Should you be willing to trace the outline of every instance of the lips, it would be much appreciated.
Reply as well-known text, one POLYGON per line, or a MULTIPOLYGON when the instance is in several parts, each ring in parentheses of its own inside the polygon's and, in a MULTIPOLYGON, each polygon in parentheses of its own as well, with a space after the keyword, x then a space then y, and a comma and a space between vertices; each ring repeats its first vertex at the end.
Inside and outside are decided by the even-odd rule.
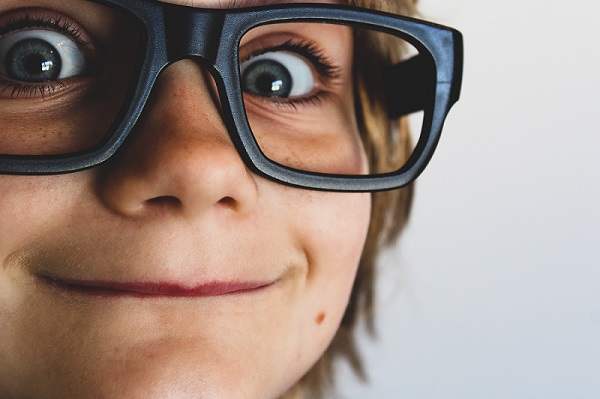
POLYGON ((253 292, 268 287, 277 281, 211 281, 191 287, 185 287, 177 283, 160 281, 156 282, 119 282, 100 280, 84 280, 66 279, 45 275, 36 275, 44 283, 69 292, 97 296, 121 296, 144 297, 205 297, 227 295, 253 292))

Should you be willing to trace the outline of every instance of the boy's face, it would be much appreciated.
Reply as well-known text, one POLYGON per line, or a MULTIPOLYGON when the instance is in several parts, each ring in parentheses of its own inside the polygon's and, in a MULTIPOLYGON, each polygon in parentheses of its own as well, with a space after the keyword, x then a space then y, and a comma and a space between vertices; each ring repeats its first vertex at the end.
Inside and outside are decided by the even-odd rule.
MULTIPOLYGON (((224 126, 210 76, 200 64, 187 59, 173 64, 161 74, 143 114, 119 154, 102 166, 71 174, 43 176, 0 176, 0 397, 29 398, 275 398, 295 383, 320 357, 335 334, 347 304, 369 226, 371 206, 371 193, 335 193, 296 189, 256 176, 245 167, 224 126), (170 296, 92 295, 48 284, 40 275, 77 281, 123 283, 149 283, 165 288, 169 282, 182 290, 213 281, 259 281, 273 284, 260 290, 217 296, 170 296)), ((5 15, 27 14, 26 7, 43 7, 51 17, 65 16, 75 21, 89 38, 99 41, 112 38, 110 28, 123 34, 128 28, 110 8, 82 0, 4 0, 0 5, 0 32, 5 15)), ((0 143, 3 132, 32 124, 41 129, 65 115, 47 106, 43 112, 35 112, 36 98, 14 98, 0 94, 0 143)), ((352 44, 350 35, 339 47, 349 49, 341 60, 350 70, 352 44)), ((78 122, 102 125, 104 110, 78 122)), ((289 32, 307 38, 335 33, 326 29, 319 32, 289 32)), ((196 0, 194 6, 219 7, 220 0, 196 0)), ((74 92, 53 100, 62 105, 74 92)), ((126 46, 128 38, 125 34, 117 45, 126 46)))

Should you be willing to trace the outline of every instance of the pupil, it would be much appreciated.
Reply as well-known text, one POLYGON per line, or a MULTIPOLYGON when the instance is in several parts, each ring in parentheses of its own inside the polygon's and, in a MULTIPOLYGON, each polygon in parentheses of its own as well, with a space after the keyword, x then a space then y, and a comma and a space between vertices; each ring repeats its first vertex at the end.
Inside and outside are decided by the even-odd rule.
POLYGON ((61 66, 61 59, 59 53, 52 45, 45 41, 40 39, 26 39, 18 42, 8 51, 6 58, 6 70, 9 78, 14 80, 28 82, 39 82, 51 80, 56 80, 60 74, 61 66))
POLYGON ((40 74, 44 70, 40 71, 40 67, 45 64, 51 63, 51 61, 47 61, 42 57, 38 54, 33 54, 24 57, 23 62, 23 66, 26 72, 32 75, 40 74))
POLYGON ((266 97, 288 97, 292 88, 292 78, 288 70, 281 64, 272 60, 262 60, 254 63, 247 67, 242 77, 244 91, 248 91, 254 95, 266 97))
POLYGON ((273 83, 276 79, 273 75, 269 74, 264 74, 260 76, 257 79, 256 85, 260 92, 265 93, 269 93, 267 92, 273 91, 273 83))

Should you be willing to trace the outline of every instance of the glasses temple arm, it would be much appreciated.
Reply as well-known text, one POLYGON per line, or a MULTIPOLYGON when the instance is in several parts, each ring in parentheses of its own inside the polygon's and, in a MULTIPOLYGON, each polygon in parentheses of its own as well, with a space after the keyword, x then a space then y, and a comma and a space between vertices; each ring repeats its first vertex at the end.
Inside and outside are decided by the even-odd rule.
POLYGON ((394 119, 419 111, 425 110, 432 102, 435 91, 436 77, 434 68, 431 60, 421 55, 417 55, 402 62, 385 67, 384 72, 384 93, 387 112, 390 119, 394 119))

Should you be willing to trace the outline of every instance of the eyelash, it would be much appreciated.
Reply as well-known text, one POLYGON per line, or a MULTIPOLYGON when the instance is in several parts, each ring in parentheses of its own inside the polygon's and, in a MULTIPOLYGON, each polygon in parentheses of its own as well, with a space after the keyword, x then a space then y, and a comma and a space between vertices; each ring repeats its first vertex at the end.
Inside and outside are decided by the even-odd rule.
MULTIPOLYGON (((40 28, 50 28, 60 33, 64 33, 74 40, 76 44, 85 49, 90 47, 90 43, 84 39, 80 29, 74 24, 60 16, 55 17, 45 16, 40 16, 22 15, 9 20, 5 25, 0 28, 0 36, 23 29, 40 28)), ((10 98, 19 98, 23 96, 29 98, 39 94, 43 98, 47 95, 53 94, 56 90, 66 88, 65 84, 60 81, 47 82, 35 84, 29 83, 25 84, 3 79, 0 82, 0 92, 10 92, 10 98)))
MULTIPOLYGON (((320 74, 323 75, 327 82, 334 82, 341 77, 342 68, 331 61, 319 47, 313 42, 305 40, 294 39, 290 39, 274 47, 265 48, 255 52, 241 60, 243 62, 267 52, 280 51, 291 51, 303 56, 309 60, 315 67, 320 74)), ((312 96, 282 101, 278 101, 268 100, 269 103, 276 104, 276 107, 289 109, 296 112, 298 106, 319 105, 325 98, 327 92, 319 92, 312 96)))
MULTIPOLYGON (((308 59, 328 82, 335 81, 341 77, 341 67, 333 63, 315 43, 306 40, 290 39, 275 47, 265 48, 254 53, 241 61, 245 61, 253 57, 267 52, 287 50, 297 53, 308 59)), ((26 28, 51 28, 57 31, 68 35, 79 45, 83 48, 89 47, 90 43, 83 39, 80 29, 72 23, 59 16, 55 17, 25 15, 9 20, 0 30, 0 37, 7 33, 26 28)), ((59 88, 64 88, 64 84, 59 81, 34 85, 3 81, 0 87, 0 92, 10 91, 11 98, 18 98, 25 94, 28 98, 38 93, 44 98, 44 94, 51 94, 59 88)), ((311 96, 283 101, 269 101, 279 108, 285 108, 295 111, 298 106, 319 105, 323 100, 326 93, 320 92, 311 96)))
POLYGON ((57 31, 68 35, 77 42, 80 46, 87 46, 90 44, 83 39, 80 29, 72 23, 61 16, 57 16, 56 18, 45 16, 38 16, 24 15, 9 20, 0 30, 0 36, 10 32, 25 28, 30 28, 41 27, 52 28, 57 31))

